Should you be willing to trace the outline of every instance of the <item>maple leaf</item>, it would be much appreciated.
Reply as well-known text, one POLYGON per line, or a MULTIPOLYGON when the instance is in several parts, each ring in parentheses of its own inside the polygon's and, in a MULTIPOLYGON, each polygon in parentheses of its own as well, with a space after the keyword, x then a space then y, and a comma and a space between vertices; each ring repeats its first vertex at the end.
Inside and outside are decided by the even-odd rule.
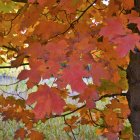
POLYGON ((66 40, 60 40, 60 41, 49 43, 45 46, 48 51, 47 50, 48 54, 48 59, 50 59, 52 61, 56 62, 56 60, 59 64, 62 60, 62 63, 65 59, 65 55, 67 51, 68 44, 67 44, 66 40))
POLYGON ((109 39, 110 40, 116 37, 116 36, 125 35, 126 33, 124 27, 122 23, 122 20, 120 18, 114 17, 116 18, 110 18, 106 19, 106 23, 107 25, 105 27, 101 28, 100 32, 99 33, 99 34, 105 36, 103 37, 108 37, 109 39))
POLYGON ((109 140, 118 140, 118 134, 117 133, 107 132, 105 134, 104 132, 104 137, 105 135, 108 139, 109 140))
POLYGON ((37 19, 39 18, 40 14, 41 10, 42 12, 42 7, 31 5, 30 9, 26 11, 25 10, 24 17, 20 26, 22 30, 23 30, 29 27, 30 26, 35 24, 37 19), (38 10, 38 12, 35 11, 38 10), (33 13, 35 14, 32 14, 33 13))
POLYGON ((119 112, 117 112, 119 116, 120 117, 125 118, 123 119, 127 118, 130 113, 130 110, 127 104, 121 103, 120 103, 116 100, 115 99, 111 101, 111 104, 107 105, 107 107, 113 110, 118 108, 119 110, 119 112))
POLYGON ((110 79, 111 78, 109 73, 105 67, 102 63, 98 63, 98 65, 95 61, 93 64, 92 62, 91 69, 91 74, 93 78, 93 82, 98 85, 102 84, 101 83, 101 81, 99 80, 104 79, 110 79))
POLYGON ((47 49, 42 45, 40 44, 42 43, 36 42, 31 42, 30 44, 29 42, 29 47, 24 49, 24 52, 27 54, 29 54, 27 55, 33 58, 41 58, 46 59, 47 57, 47 49))
POLYGON ((118 45, 117 46, 116 51, 119 53, 117 54, 121 56, 119 57, 123 57, 127 55, 130 50, 132 50, 133 51, 135 47, 136 45, 137 47, 137 43, 139 45, 140 38, 139 35, 135 34, 129 34, 123 37, 120 37, 113 40, 114 43, 118 45))
POLYGON ((95 47, 95 46, 91 41, 91 44, 89 38, 80 38, 82 39, 78 42, 74 44, 74 48, 77 54, 78 53, 83 55, 91 52, 95 47))
POLYGON ((72 126, 73 125, 74 125, 79 118, 78 116, 73 116, 69 119, 66 119, 66 123, 72 126))
POLYGON ((41 78, 40 74, 36 71, 26 70, 24 70, 18 75, 18 79, 23 80, 27 79, 28 77, 29 79, 27 82, 27 84, 28 88, 32 88, 32 87, 40 82, 41 78))
POLYGON ((74 13, 78 7, 81 2, 81 0, 68 0, 70 1, 61 0, 60 3, 60 7, 61 5, 64 9, 62 10, 65 10, 69 13, 74 13))
POLYGON ((122 0, 123 5, 124 9, 129 10, 133 8, 134 6, 134 0, 122 0))
POLYGON ((115 133, 120 132, 118 131, 122 130, 122 126, 120 121, 118 117, 116 112, 111 109, 108 109, 104 111, 105 117, 104 115, 105 122, 110 132, 111 131, 115 133))
POLYGON ((14 67, 18 67, 22 64, 24 59, 26 55, 24 54, 22 54, 18 56, 16 60, 11 61, 11 66, 14 67))
POLYGON ((88 74, 83 65, 82 62, 78 61, 80 63, 76 63, 76 60, 74 64, 73 61, 70 61, 70 62, 67 66, 67 67, 63 69, 62 74, 63 75, 59 78, 58 83, 58 85, 61 87, 66 87, 67 84, 70 84, 72 88, 72 90, 79 91, 77 92, 82 92, 83 90, 86 86, 86 84, 84 83, 82 78, 85 77, 87 77, 88 74))
POLYGON ((45 76, 46 72, 46 69, 47 65, 46 67, 45 62, 38 59, 30 58, 29 61, 29 63, 31 70, 24 70, 18 75, 18 79, 23 80, 27 79, 28 77, 29 79, 27 82, 27 84, 28 88, 32 88, 33 86, 38 84, 40 82, 41 78, 41 77, 45 76), (36 66, 37 64, 37 68, 36 66))
POLYGON ((18 129, 15 133, 15 137, 13 138, 17 139, 20 138, 22 140, 24 139, 27 133, 26 129, 25 131, 24 128, 22 128, 18 129))
POLYGON ((80 101, 84 102, 85 100, 86 102, 87 109, 88 108, 92 109, 92 108, 96 107, 95 102, 95 101, 99 99, 99 97, 96 89, 95 86, 91 86, 93 85, 89 86, 85 89, 83 93, 80 94, 80 101))
POLYGON ((31 140, 44 140, 44 134, 40 132, 33 130, 32 129, 29 135, 28 133, 28 138, 31 140))
MULTIPOLYGON (((44 6, 48 6, 49 8, 54 4, 57 2, 54 0, 49 0, 45 1, 43 0, 39 0, 37 1, 39 5, 44 6)), ((36 3, 36 0, 28 0, 29 3, 36 3)))
POLYGON ((35 29, 34 34, 35 34, 41 38, 42 39, 48 39, 62 33, 64 30, 65 32, 65 30, 67 26, 56 22, 49 20, 51 21, 41 20, 39 24, 35 29))
POLYGON ((34 93, 32 93, 30 94, 28 99, 27 100, 27 104, 34 104, 32 103, 37 102, 35 108, 34 107, 33 111, 35 114, 36 119, 43 119, 46 115, 49 116, 53 113, 55 113, 59 115, 63 112, 63 108, 65 105, 65 101, 60 97, 60 93, 61 91, 55 88, 50 88, 46 85, 42 86, 39 86, 38 91, 34 93))

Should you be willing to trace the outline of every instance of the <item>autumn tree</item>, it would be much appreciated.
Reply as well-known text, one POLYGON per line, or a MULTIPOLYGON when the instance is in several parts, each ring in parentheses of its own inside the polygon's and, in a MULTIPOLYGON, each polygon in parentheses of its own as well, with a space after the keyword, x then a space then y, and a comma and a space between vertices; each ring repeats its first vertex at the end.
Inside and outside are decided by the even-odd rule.
POLYGON ((139 42, 140 40, 140 0, 110 0, 107 4, 101 0, 1 0, 0 21, 0 57, 1 69, 8 68, 16 68, 29 65, 19 73, 18 78, 20 81, 28 78, 27 85, 29 89, 37 85, 38 91, 29 94, 27 101, 22 98, 17 100, 12 97, 5 98, 0 95, 0 111, 4 120, 11 119, 20 120, 26 125, 15 132, 15 138, 30 138, 31 140, 40 139, 44 139, 44 135, 34 130, 33 124, 40 120, 45 121, 50 118, 63 117, 67 126, 63 130, 69 131, 73 134, 73 138, 76 139, 74 135, 74 130, 79 125, 92 125, 97 127, 97 134, 105 136, 110 140, 125 139, 131 139, 132 136, 136 140, 140 140, 140 97, 139 93, 140 89, 139 83, 140 79, 140 54, 139 50, 140 46, 139 42), (67 85, 71 86, 72 91, 77 92, 77 95, 73 96, 74 99, 79 99, 80 106, 67 103, 65 99, 69 97, 69 92, 67 85), (53 76, 55 80, 51 86, 39 84, 40 80, 49 78, 53 76), (126 129, 125 123, 128 117, 132 126, 132 133, 126 129), (98 102, 106 102, 104 108, 100 109, 97 105, 98 102), (10 63, 6 66, 3 66, 2 63, 10 63), (124 93, 128 89, 128 94, 124 93), (71 113, 71 118, 67 118, 71 113), (126 77, 127 70, 127 79, 126 77))

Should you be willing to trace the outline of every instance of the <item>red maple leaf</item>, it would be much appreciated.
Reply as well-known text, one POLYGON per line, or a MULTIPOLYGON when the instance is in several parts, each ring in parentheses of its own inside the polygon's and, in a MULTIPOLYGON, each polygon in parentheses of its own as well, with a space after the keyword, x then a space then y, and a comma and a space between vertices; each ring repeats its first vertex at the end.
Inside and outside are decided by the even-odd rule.
POLYGON ((118 52, 118 56, 119 55, 122 57, 126 56, 130 50, 133 50, 137 44, 139 44, 140 39, 139 35, 135 34, 129 34, 126 36, 117 38, 114 40, 113 41, 116 45, 117 43, 117 47, 116 50, 118 52))
POLYGON ((67 67, 63 69, 62 74, 62 75, 59 79, 61 80, 58 80, 59 84, 58 82, 59 86, 64 87, 68 84, 70 84, 72 88, 72 90, 78 91, 79 92, 83 92, 84 88, 85 90, 86 85, 83 81, 82 77, 83 79, 83 77, 87 77, 87 73, 88 74, 84 68, 83 64, 81 64, 83 63, 77 60, 77 61, 76 63, 76 59, 74 64, 73 61, 70 61, 70 64, 69 62, 67 67))
POLYGON ((35 108, 34 107, 33 111, 35 114, 35 118, 38 119, 43 119, 46 115, 50 116, 53 113, 59 114, 59 115, 63 112, 63 108, 65 105, 65 101, 60 97, 60 93, 61 91, 55 88, 50 88, 46 85, 42 86, 39 86, 38 91, 30 94, 28 99, 27 100, 27 104, 34 104, 32 103, 37 102, 35 108))
POLYGON ((37 60, 39 59, 30 58, 29 61, 30 66, 31 70, 25 70, 21 71, 21 72, 18 76, 19 79, 22 80, 26 80, 24 79, 29 78, 29 81, 28 79, 27 84, 28 88, 32 88, 32 87, 40 82, 42 76, 43 77, 44 77, 46 73, 46 67, 47 67, 44 62, 45 61, 37 60))
POLYGON ((27 53, 28 55, 28 56, 36 58, 41 58, 46 59, 47 57, 47 52, 46 54, 47 50, 45 47, 46 46, 41 45, 41 43, 37 42, 32 42, 30 43, 28 48, 25 48, 26 55, 27 53))
POLYGON ((18 75, 18 79, 23 80, 24 80, 28 78, 30 79, 27 81, 27 84, 28 88, 32 88, 35 84, 38 84, 41 79, 41 77, 37 71, 25 70, 24 70, 18 75))
POLYGON ((83 101, 81 102, 86 101, 86 106, 91 109, 95 107, 95 101, 99 99, 98 93, 97 92, 95 86, 88 86, 84 91, 81 95, 80 93, 80 101, 83 101))
POLYGON ((66 41, 65 40, 61 40, 56 42, 50 43, 49 43, 45 46, 47 50, 48 54, 50 60, 55 62, 56 60, 59 64, 60 62, 65 60, 65 55, 67 51, 67 47, 68 45, 66 41))
POLYGON ((118 134, 117 133, 107 132, 103 135, 105 136, 109 139, 107 140, 118 140, 118 134))
POLYGON ((35 29, 34 34, 40 37, 42 38, 40 39, 48 39, 56 35, 61 34, 64 30, 65 32, 66 26, 65 25, 52 21, 41 20, 39 24, 35 29))
POLYGON ((62 10, 65 10, 69 13, 74 13, 78 7, 78 6, 81 2, 81 0, 71 0, 67 1, 65 0, 61 0, 60 3, 60 7, 63 7, 63 9, 65 5, 65 9, 62 10))
POLYGON ((120 18, 108 18, 106 21, 107 25, 105 27, 101 28, 100 33, 98 34, 105 36, 103 37, 108 37, 110 40, 116 37, 116 36, 125 35, 125 33, 126 35, 125 30, 123 26, 122 22, 120 18))
POLYGON ((94 84, 99 85, 100 85, 101 82, 99 81, 102 79, 110 79, 111 77, 109 72, 105 67, 103 64, 104 63, 101 63, 97 62, 99 63, 93 62, 91 66, 91 72, 93 79, 94 84))

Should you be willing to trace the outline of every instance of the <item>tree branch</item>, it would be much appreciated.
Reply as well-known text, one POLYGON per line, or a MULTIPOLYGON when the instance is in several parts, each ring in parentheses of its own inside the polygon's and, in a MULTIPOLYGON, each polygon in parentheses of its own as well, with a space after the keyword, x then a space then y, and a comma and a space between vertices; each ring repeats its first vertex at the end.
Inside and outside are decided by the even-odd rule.
POLYGON ((12 47, 10 47, 3 45, 2 48, 5 48, 12 51, 18 52, 18 50, 16 48, 12 47))
POLYGON ((106 127, 103 125, 101 125, 95 122, 93 119, 90 108, 88 111, 89 111, 89 116, 93 124, 100 127, 106 127))
POLYGON ((76 138, 71 125, 67 123, 65 116, 64 117, 64 121, 67 126, 69 126, 70 129, 74 140, 76 140, 76 138))
MULTIPOLYGON (((22 12, 23 14, 23 10, 24 12, 29 5, 28 3, 25 3, 23 7, 22 8, 18 10, 17 14, 11 21, 10 19, 11 22, 9 30, 7 33, 4 33, 4 37, 5 36, 9 35, 12 29, 14 19, 15 20, 22 12)), ((13 0, 13 1, 14 1, 15 0, 13 0)))
MULTIPOLYGON (((16 67, 8 66, 0 66, 0 69, 10 68, 14 68, 16 67)), ((19 66, 22 66, 29 65, 29 63, 24 63, 19 66)))
POLYGON ((29 1, 27 0, 12 0, 10 1, 16 2, 27 3, 29 1))
POLYGON ((87 105, 85 104, 83 105, 80 107, 79 107, 76 109, 70 112, 60 115, 54 115, 49 118, 46 119, 61 117, 64 117, 68 115, 72 114, 85 107, 87 105))
POLYGON ((84 105, 68 113, 62 115, 62 116, 66 116, 72 114, 85 107, 86 105, 85 103, 84 105))
POLYGON ((119 69, 123 71, 126 71, 126 69, 122 68, 124 67, 118 66, 119 69))
POLYGON ((105 98, 109 97, 122 96, 126 96, 126 93, 116 94, 118 93, 114 94, 107 94, 100 97, 97 101, 102 99, 105 98))

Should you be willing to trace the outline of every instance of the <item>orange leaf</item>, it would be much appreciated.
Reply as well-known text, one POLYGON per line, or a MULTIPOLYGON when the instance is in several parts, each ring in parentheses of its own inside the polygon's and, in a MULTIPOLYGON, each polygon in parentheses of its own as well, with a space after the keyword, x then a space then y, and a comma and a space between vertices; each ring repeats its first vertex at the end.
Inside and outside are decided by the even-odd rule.
POLYGON ((122 0, 124 9, 129 10, 133 8, 134 6, 134 0, 122 0))
POLYGON ((31 132, 28 136, 29 139, 32 140, 44 140, 44 134, 34 130, 31 130, 31 132))
POLYGON ((26 129, 25 131, 24 128, 22 128, 18 129, 15 133, 15 137, 14 138, 16 139, 21 138, 19 139, 24 140, 27 133, 26 129))

